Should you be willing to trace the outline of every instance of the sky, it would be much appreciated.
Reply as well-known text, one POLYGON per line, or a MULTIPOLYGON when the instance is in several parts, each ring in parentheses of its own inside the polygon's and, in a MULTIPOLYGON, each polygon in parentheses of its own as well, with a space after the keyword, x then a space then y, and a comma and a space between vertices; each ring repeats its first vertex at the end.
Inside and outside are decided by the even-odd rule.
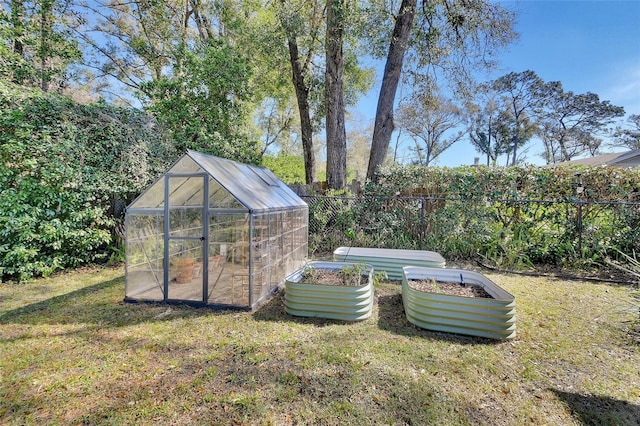
MULTIPOLYGON (((494 79, 510 72, 533 71, 545 81, 561 81, 565 91, 571 91, 577 94, 589 92, 598 94, 601 101, 607 100, 625 109, 625 118, 631 114, 640 114, 640 0, 503 0, 502 4, 517 13, 516 29, 521 36, 497 58, 501 66, 486 79, 494 79)), ((440 155, 434 165, 451 167, 474 164, 474 157, 480 157, 481 165, 485 160, 465 138, 440 155)), ((357 120, 373 123, 382 68, 378 68, 377 84, 360 102, 355 116, 357 120)), ((542 147, 532 145, 527 154, 527 162, 531 164, 545 164, 540 157, 542 147)), ((623 149, 605 147, 602 152, 617 152, 623 149)))

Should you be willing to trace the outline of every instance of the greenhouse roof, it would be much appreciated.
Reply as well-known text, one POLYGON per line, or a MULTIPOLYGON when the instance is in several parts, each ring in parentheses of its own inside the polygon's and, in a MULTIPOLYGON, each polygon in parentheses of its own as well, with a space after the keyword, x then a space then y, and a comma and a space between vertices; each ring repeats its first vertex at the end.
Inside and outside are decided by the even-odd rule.
POLYGON ((163 176, 157 180, 128 207, 129 210, 156 210, 165 208, 165 189, 168 191, 169 202, 171 206, 194 206, 203 201, 204 191, 202 176, 207 176, 212 184, 209 188, 209 207, 219 209, 246 209, 251 212, 280 209, 307 207, 306 203, 285 184, 266 168, 241 163, 190 150, 173 164, 163 176), (170 178, 173 182, 168 189, 165 186, 165 178, 170 178))
POLYGON ((285 184, 266 168, 237 162, 194 151, 188 150, 185 156, 189 157, 231 194, 243 205, 250 210, 261 210, 279 208, 306 207, 306 203, 285 184))

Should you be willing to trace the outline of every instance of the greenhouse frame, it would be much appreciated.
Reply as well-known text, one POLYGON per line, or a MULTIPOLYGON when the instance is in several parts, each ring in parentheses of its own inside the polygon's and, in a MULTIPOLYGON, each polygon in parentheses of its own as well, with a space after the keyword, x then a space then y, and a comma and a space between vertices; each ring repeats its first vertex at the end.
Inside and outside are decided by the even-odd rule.
POLYGON ((193 151, 188 151, 164 174, 127 207, 125 216, 126 238, 126 277, 125 300, 191 304, 225 308, 254 309, 269 298, 284 282, 285 277, 303 265, 308 256, 308 205, 266 168, 236 162, 193 151))

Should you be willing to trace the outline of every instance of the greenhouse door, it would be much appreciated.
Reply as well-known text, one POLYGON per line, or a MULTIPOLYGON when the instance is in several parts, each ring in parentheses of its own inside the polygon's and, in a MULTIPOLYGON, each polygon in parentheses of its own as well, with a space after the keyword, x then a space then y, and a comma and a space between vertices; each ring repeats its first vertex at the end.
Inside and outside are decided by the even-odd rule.
POLYGON ((206 256, 206 244, 208 228, 202 224, 207 223, 208 210, 205 206, 208 194, 206 175, 200 174, 181 175, 173 174, 165 176, 165 233, 166 237, 165 248, 165 264, 170 266, 165 272, 165 300, 197 302, 204 302, 206 293, 204 288, 207 278, 207 267, 202 263, 206 256))

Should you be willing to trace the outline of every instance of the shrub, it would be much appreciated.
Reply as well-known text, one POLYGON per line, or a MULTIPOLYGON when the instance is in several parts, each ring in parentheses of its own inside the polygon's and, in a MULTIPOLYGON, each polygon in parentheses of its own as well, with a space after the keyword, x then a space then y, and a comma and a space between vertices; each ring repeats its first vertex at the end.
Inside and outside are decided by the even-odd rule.
POLYGON ((66 98, 31 90, 21 89, 0 81, 0 227, 0 277, 3 281, 11 279, 22 280, 38 275, 47 275, 57 270, 74 267, 108 257, 108 246, 115 244, 122 208, 165 168, 172 153, 168 141, 156 127, 153 120, 139 111, 114 107, 103 104, 79 105, 66 98))
POLYGON ((378 176, 378 183, 368 183, 361 198, 318 198, 310 201, 310 251, 320 254, 333 251, 337 246, 345 244, 344 229, 352 228, 356 237, 350 244, 372 247, 403 248, 417 248, 436 251, 451 260, 480 258, 500 267, 521 268, 544 264, 586 269, 602 265, 606 257, 621 258, 620 253, 640 252, 640 170, 605 167, 520 167, 500 168, 478 167, 442 168, 394 165, 383 169, 378 176))

